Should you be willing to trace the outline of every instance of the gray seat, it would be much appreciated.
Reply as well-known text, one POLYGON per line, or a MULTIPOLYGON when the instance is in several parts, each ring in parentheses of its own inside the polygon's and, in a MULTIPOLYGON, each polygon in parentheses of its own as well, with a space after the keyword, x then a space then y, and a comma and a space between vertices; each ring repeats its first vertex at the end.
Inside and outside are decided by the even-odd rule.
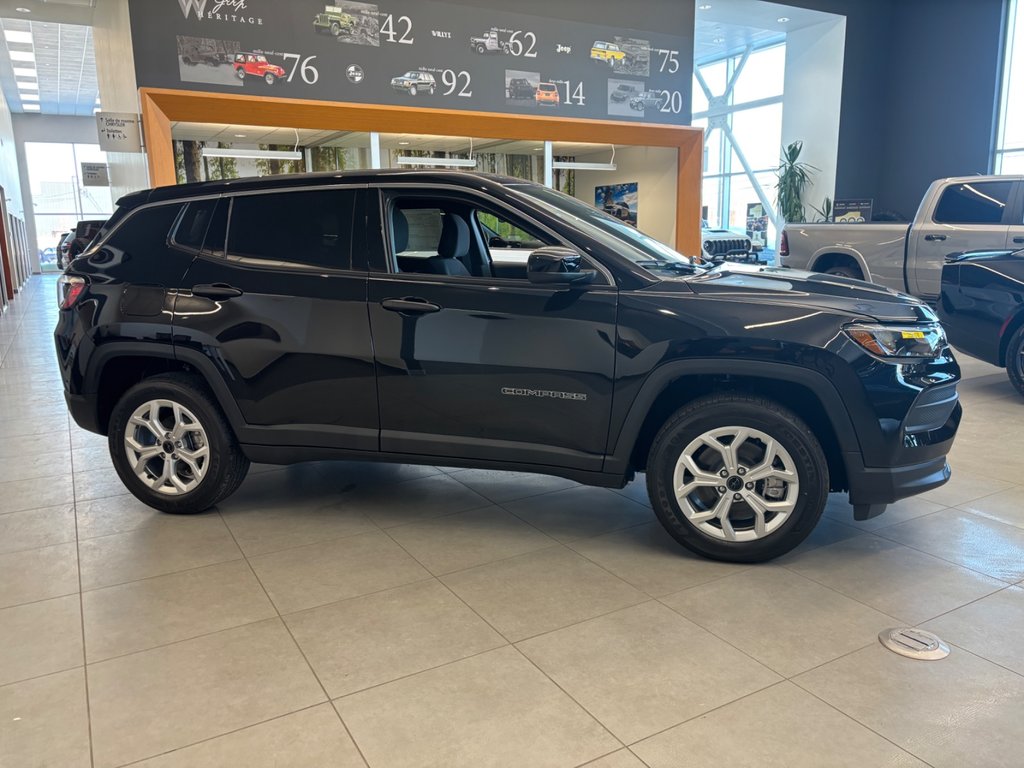
MULTIPOLYGON (((469 253, 469 226, 460 215, 445 212, 442 218, 442 229, 437 248, 439 255, 426 258, 403 257, 399 256, 397 260, 400 271, 427 274, 469 276, 470 272, 462 261, 469 253)), ((401 210, 395 208, 393 223, 395 249, 398 254, 408 245, 408 222, 401 210)))

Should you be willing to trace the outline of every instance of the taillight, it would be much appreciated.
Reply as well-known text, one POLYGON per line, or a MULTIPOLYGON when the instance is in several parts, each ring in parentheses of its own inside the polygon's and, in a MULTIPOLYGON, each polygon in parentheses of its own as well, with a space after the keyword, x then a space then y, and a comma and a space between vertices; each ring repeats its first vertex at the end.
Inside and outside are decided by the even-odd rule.
POLYGON ((785 257, 790 255, 788 240, 788 234, 784 229, 781 235, 779 255, 785 257))
POLYGON ((57 296, 59 309, 63 310, 72 308, 77 302, 86 289, 86 282, 84 278, 75 276, 62 275, 58 278, 57 285, 57 296))

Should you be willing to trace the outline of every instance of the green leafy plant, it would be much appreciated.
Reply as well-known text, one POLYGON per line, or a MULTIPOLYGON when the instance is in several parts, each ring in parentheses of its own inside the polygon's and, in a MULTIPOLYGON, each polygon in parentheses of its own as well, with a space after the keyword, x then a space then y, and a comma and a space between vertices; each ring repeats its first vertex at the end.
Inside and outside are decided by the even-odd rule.
POLYGON ((831 198, 826 196, 823 201, 820 208, 811 206, 817 215, 821 218, 817 219, 819 223, 831 223, 834 217, 833 202, 831 198))
POLYGON ((803 222, 805 218, 805 210, 802 198, 805 188, 809 184, 814 173, 820 170, 799 160, 803 145, 802 141, 795 141, 783 149, 781 163, 777 171, 776 198, 778 212, 786 222, 803 222))

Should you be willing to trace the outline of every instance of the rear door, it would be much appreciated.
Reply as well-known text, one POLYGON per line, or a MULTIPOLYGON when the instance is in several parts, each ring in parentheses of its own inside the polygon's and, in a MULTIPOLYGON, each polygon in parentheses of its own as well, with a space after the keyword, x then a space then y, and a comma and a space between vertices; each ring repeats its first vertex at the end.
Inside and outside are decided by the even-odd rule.
POLYGON ((975 250, 996 250, 1006 247, 1013 211, 1012 202, 1017 182, 1011 180, 984 180, 948 184, 941 192, 929 219, 921 221, 912 229, 908 249, 907 273, 910 291, 922 297, 938 297, 940 290, 941 271, 946 255, 953 253, 975 250))
POLYGON ((236 403, 247 426, 243 442, 283 445, 302 445, 374 451, 378 449, 378 423, 374 363, 366 308, 365 227, 353 227, 354 218, 362 216, 365 187, 317 187, 298 190, 279 190, 235 195, 221 200, 203 246, 186 275, 175 308, 175 342, 180 354, 206 359, 236 403))

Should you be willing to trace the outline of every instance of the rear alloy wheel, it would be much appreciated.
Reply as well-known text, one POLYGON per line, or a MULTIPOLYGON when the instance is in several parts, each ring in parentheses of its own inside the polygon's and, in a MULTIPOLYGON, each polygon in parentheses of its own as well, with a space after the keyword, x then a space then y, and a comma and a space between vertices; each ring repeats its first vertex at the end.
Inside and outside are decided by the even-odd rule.
POLYGON ((1006 361, 1007 371, 1010 381, 1019 392, 1024 396, 1024 325, 1012 335, 1007 348, 1006 361))
POLYGON ((109 426, 108 439, 110 454, 116 470, 129 491, 146 504, 166 512, 195 513, 207 509, 234 491, 245 477, 249 463, 238 447, 229 426, 219 408, 205 391, 200 380, 183 374, 169 374, 146 380, 130 389, 115 406, 109 426))
POLYGON ((829 485, 826 459, 816 438, 799 416, 773 401, 745 394, 706 396, 682 408, 661 428, 652 445, 647 472, 648 490, 657 515, 670 534, 691 551, 716 559, 737 562, 756 562, 774 558, 794 548, 810 533, 824 509, 829 485))
POLYGON ((414 97, 417 93, 417 86, 413 85, 409 87, 409 94, 414 97))
POLYGON ((240 80, 245 80, 245 71, 240 68, 235 71, 237 76, 240 80))

